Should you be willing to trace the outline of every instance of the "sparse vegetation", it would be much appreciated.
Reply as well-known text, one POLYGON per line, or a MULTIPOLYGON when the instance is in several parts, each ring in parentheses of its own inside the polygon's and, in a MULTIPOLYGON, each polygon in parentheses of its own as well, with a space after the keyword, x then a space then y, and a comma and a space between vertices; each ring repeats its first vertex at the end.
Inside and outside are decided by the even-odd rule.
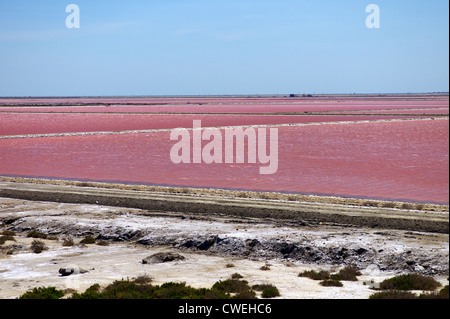
POLYGON ((234 279, 241 279, 244 277, 238 273, 235 273, 231 275, 231 278, 234 279))
POLYGON ((64 292, 55 288, 56 287, 39 287, 25 293, 18 298, 21 299, 59 299, 63 297, 64 296, 64 292))
POLYGON ((361 275, 361 273, 357 267, 353 266, 346 266, 346 267, 342 269, 336 274, 331 275, 330 278, 335 280, 346 281, 358 281, 357 276, 361 275))
POLYGON ((260 284, 258 285, 254 285, 252 288, 253 290, 258 291, 262 291, 261 297, 264 298, 272 298, 280 296, 279 290, 273 285, 271 284, 260 284))
POLYGON ((371 295, 368 299, 449 299, 449 286, 447 285, 438 292, 424 293, 417 295, 409 291, 401 290, 389 290, 377 292, 371 295))
POLYGON ((330 279, 330 273, 327 271, 321 271, 317 272, 313 270, 309 270, 311 271, 305 271, 299 274, 299 277, 305 277, 309 278, 313 280, 326 280, 330 279))
POLYGON ((16 233, 13 231, 6 230, 2 232, 1 235, 10 236, 16 236, 16 233))
POLYGON ((375 293, 370 296, 369 299, 416 299, 417 297, 416 295, 408 291, 401 291, 394 290, 390 291, 384 291, 375 293))
POLYGON ((322 281, 321 280, 320 285, 321 285, 325 287, 341 287, 344 285, 341 282, 341 281, 333 279, 330 279, 322 281))
POLYGON ((69 246, 73 246, 74 244, 74 242, 72 238, 64 238, 63 241, 62 246, 69 247, 69 246))
POLYGON ((410 290, 423 290, 432 291, 437 289, 441 284, 431 277, 424 276, 419 274, 406 274, 387 279, 380 283, 380 290, 399 290, 403 291, 410 290))
POLYGON ((88 235, 84 237, 85 238, 80 241, 81 244, 95 244, 96 242, 96 240, 90 235, 88 235))
POLYGON ((31 231, 27 234, 28 239, 29 238, 44 239, 46 239, 48 238, 48 235, 38 231, 34 230, 33 230, 31 231))
POLYGON ((328 280, 343 281, 357 281, 357 276, 361 275, 361 274, 358 268, 354 266, 346 266, 345 268, 341 269, 338 273, 334 274, 330 274, 330 272, 326 271, 321 271, 317 272, 313 270, 309 271, 305 271, 299 274, 299 277, 306 277, 315 280, 320 280, 324 281, 328 280))
POLYGON ((401 206, 401 209, 410 210, 414 208, 411 204, 405 203, 404 202, 401 206))
POLYGON ((378 203, 374 201, 365 201, 363 204, 363 206, 372 207, 378 207, 378 203))
POLYGON ((387 208, 395 208, 398 206, 393 202, 387 202, 383 204, 382 207, 387 208))
POLYGON ((139 276, 133 281, 137 284, 148 284, 152 282, 153 280, 154 279, 146 275, 142 275, 140 276, 139 276))
POLYGON ((45 243, 39 240, 35 239, 32 243, 31 245, 31 249, 34 253, 38 254, 48 249, 45 244, 45 243))
POLYGON ((0 236, 0 245, 2 245, 7 241, 15 241, 15 239, 13 235, 9 234, 2 234, 4 235, 0 236))
POLYGON ((228 299, 232 298, 241 299, 252 299, 256 298, 256 294, 248 285, 247 281, 232 279, 216 282, 211 289, 201 288, 198 289, 188 286, 184 283, 177 283, 171 282, 158 286, 151 284, 152 279, 145 276, 141 276, 132 281, 128 280, 124 280, 116 281, 106 287, 102 290, 98 284, 93 285, 83 293, 73 293, 71 299, 228 299))

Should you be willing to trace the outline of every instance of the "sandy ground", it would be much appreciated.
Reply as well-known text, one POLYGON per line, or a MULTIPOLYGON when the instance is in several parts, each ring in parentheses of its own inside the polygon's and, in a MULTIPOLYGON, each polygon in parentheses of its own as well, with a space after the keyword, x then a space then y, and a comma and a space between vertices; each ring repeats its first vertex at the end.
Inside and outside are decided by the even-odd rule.
POLYGON ((259 222, 249 219, 242 220, 223 218, 192 218, 169 213, 165 215, 149 211, 92 205, 65 204, 0 198, 0 232, 10 228, 16 231, 15 241, 8 241, 0 247, 0 299, 12 299, 35 287, 54 286, 60 289, 71 289, 82 292, 93 284, 107 285, 115 280, 147 275, 153 278, 156 285, 171 281, 184 282, 194 287, 210 287, 219 280, 225 280, 235 273, 241 274, 251 284, 272 283, 280 290, 281 298, 294 299, 366 299, 373 293, 366 281, 378 282, 403 272, 405 267, 397 269, 393 263, 398 262, 398 257, 410 254, 414 264, 412 271, 431 270, 437 274, 433 276, 443 284, 448 284, 448 234, 417 233, 391 230, 384 232, 378 230, 324 226, 297 227, 275 222, 259 222), (294 258, 285 258, 279 254, 269 254, 257 251, 248 256, 218 249, 211 249, 204 252, 193 249, 182 249, 179 244, 194 238, 206 238, 214 234, 221 238, 237 240, 257 240, 262 243, 282 242, 291 243, 300 243, 316 248, 345 248, 352 250, 361 247, 374 254, 360 257, 361 273, 358 282, 343 282, 344 288, 321 287, 318 281, 297 277, 300 272, 311 269, 337 271, 343 266, 332 262, 310 263, 294 258), (32 228, 56 236, 60 240, 43 240, 49 249, 39 254, 31 253, 30 246, 33 239, 25 236, 32 228), (174 251, 186 257, 183 261, 159 264, 142 264, 142 259, 159 251, 174 251), (85 234, 101 235, 105 238, 112 238, 107 246, 78 244, 85 234), (75 264, 89 272, 62 278, 58 272, 59 268, 75 264), (64 247, 61 239, 66 236, 73 237, 75 246, 64 247), (118 241, 119 236, 137 232, 141 235, 137 238, 118 241), (263 265, 269 265, 270 270, 260 270, 263 265), (14 248, 12 256, 5 253, 14 248), (235 267, 227 267, 231 263, 235 267))

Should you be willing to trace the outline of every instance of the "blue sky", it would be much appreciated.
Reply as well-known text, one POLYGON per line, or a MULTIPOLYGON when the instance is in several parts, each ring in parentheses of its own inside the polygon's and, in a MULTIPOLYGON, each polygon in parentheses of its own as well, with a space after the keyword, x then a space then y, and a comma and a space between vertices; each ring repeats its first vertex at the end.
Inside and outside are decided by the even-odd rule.
POLYGON ((179 95, 329 93, 397 93, 449 91, 449 2, 444 0, 344 0, 314 1, 292 0, 149 0, 145 1, 91 0, 0 0, 0 96, 86 96, 115 95, 179 95), (377 4, 381 11, 381 29, 366 28, 366 6, 372 3, 377 4), (66 28, 66 6, 73 3, 80 7, 80 29, 66 28))

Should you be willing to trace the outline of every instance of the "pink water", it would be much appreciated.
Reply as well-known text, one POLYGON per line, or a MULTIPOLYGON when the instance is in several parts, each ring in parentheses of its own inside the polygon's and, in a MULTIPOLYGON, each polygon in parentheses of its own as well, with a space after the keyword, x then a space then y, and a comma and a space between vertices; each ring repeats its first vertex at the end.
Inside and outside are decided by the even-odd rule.
POLYGON ((202 127, 279 124, 326 122, 381 120, 396 118, 391 116, 360 116, 356 115, 340 116, 317 116, 249 115, 197 115, 185 114, 181 115, 147 114, 121 114, 53 113, 49 114, 37 113, 0 113, 0 135, 12 135, 58 133, 87 132, 143 130, 182 128, 192 128, 194 120, 202 120, 202 127))
POLYGON ((398 121, 367 123, 335 124, 279 128, 279 171, 273 175, 259 175, 260 164, 173 164, 169 156, 173 141, 169 140, 169 132, 160 132, 133 134, 10 139, 0 139, 0 175, 27 176, 85 180, 108 181, 165 185, 173 185, 322 194, 330 195, 449 203, 449 120, 398 121))
POLYGON ((217 96, 219 97, 99 97, 49 98, 0 98, 0 105, 27 105, 39 104, 58 105, 93 104, 97 103, 119 104, 130 103, 149 104, 194 104, 198 103, 219 104, 228 103, 239 104, 254 103, 252 104, 271 103, 301 102, 303 103, 330 102, 334 103, 339 102, 389 102, 421 102, 425 101, 430 102, 448 101, 448 95, 389 95, 381 96, 345 95, 336 95, 332 96, 317 96, 313 98, 306 98, 299 96, 293 98, 280 96, 274 97, 267 96, 251 97, 217 96))
POLYGON ((253 104, 215 104, 195 105, 183 104, 161 105, 126 105, 104 106, 62 106, 40 107, 0 107, 0 112, 41 112, 45 113, 54 112, 75 112, 73 113, 88 112, 119 113, 287 113, 318 112, 360 111, 379 110, 394 110, 399 109, 406 110, 410 109, 427 108, 433 109, 448 107, 448 101, 441 101, 432 103, 428 103, 421 101, 415 103, 402 101, 400 102, 376 103, 375 102, 365 103, 357 103, 353 102, 349 103, 321 103, 317 102, 313 103, 273 103, 269 104, 265 103, 253 104))

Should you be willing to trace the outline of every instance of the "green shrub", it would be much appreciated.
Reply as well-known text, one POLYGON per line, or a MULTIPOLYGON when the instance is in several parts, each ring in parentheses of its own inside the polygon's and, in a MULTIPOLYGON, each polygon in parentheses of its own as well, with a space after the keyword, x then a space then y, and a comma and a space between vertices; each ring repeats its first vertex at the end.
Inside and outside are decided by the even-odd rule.
POLYGON ((146 275, 142 275, 140 276, 139 276, 135 279, 134 280, 135 283, 140 284, 148 284, 152 282, 153 280, 154 279, 146 275))
POLYGON ((414 209, 413 205, 407 203, 403 203, 400 207, 401 209, 410 210, 414 209))
POLYGON ((327 280, 325 280, 320 282, 320 286, 321 285, 325 287, 342 287, 343 285, 339 280, 331 279, 327 280))
POLYGON ((357 276, 361 275, 361 273, 357 267, 353 266, 347 266, 341 270, 336 274, 331 275, 330 278, 335 280, 346 281, 358 281, 357 276))
POLYGON ((423 293, 418 296, 409 291, 390 290, 378 292, 370 296, 369 299, 449 299, 449 294, 448 285, 439 291, 440 292, 423 293))
POLYGON ((273 285, 271 284, 263 284, 261 285, 254 285, 252 288, 257 291, 262 291, 262 295, 261 293, 262 298, 272 298, 280 296, 279 290, 273 285))
POLYGON ((440 296, 444 298, 449 299, 449 285, 446 285, 445 287, 440 290, 439 295, 440 296))
POLYGON ((369 299, 417 299, 416 295, 408 291, 403 291, 391 290, 389 291, 384 291, 375 293, 370 296, 369 299))
POLYGON ((48 249, 45 244, 44 242, 34 239, 31 245, 31 249, 34 253, 38 254, 42 252, 43 251, 48 249))
POLYGON ((418 274, 405 274, 407 275, 402 275, 387 279, 380 283, 380 289, 385 290, 434 290, 441 286, 439 282, 437 282, 434 278, 425 276, 418 274))
POLYGON ((250 290, 244 290, 235 295, 236 296, 231 297, 231 299, 247 299, 245 300, 252 299, 256 299, 256 293, 254 291, 250 290))
POLYGON ((31 291, 29 291, 20 296, 19 299, 59 299, 64 296, 64 292, 60 290, 58 290, 54 287, 42 287, 38 288, 35 288, 31 291))
POLYGON ((258 291, 265 291, 263 290, 271 287, 275 287, 271 284, 256 284, 258 285, 253 285, 252 288, 253 290, 258 291))
POLYGON ((48 235, 37 231, 35 230, 32 231, 27 234, 28 239, 29 238, 46 239, 47 239, 48 235))
POLYGON ((2 245, 7 241, 15 241, 15 237, 14 239, 13 235, 3 235, 1 236, 0 237, 0 245, 2 245))
POLYGON ((75 245, 74 244, 74 242, 72 238, 64 238, 63 241, 62 245, 66 247, 71 246, 75 245))
POLYGON ((397 205, 393 202, 385 202, 387 203, 383 203, 382 207, 387 208, 395 208, 396 206, 397 205))
POLYGON ((84 237, 85 238, 80 241, 81 244, 95 244, 96 240, 90 235, 88 235, 84 237))
POLYGON ((215 290, 222 291, 230 293, 238 293, 246 290, 250 290, 250 288, 247 281, 241 280, 229 279, 231 280, 220 281, 216 282, 211 289, 215 290))
POLYGON ((231 275, 231 279, 241 279, 244 277, 238 273, 235 273, 231 275))

